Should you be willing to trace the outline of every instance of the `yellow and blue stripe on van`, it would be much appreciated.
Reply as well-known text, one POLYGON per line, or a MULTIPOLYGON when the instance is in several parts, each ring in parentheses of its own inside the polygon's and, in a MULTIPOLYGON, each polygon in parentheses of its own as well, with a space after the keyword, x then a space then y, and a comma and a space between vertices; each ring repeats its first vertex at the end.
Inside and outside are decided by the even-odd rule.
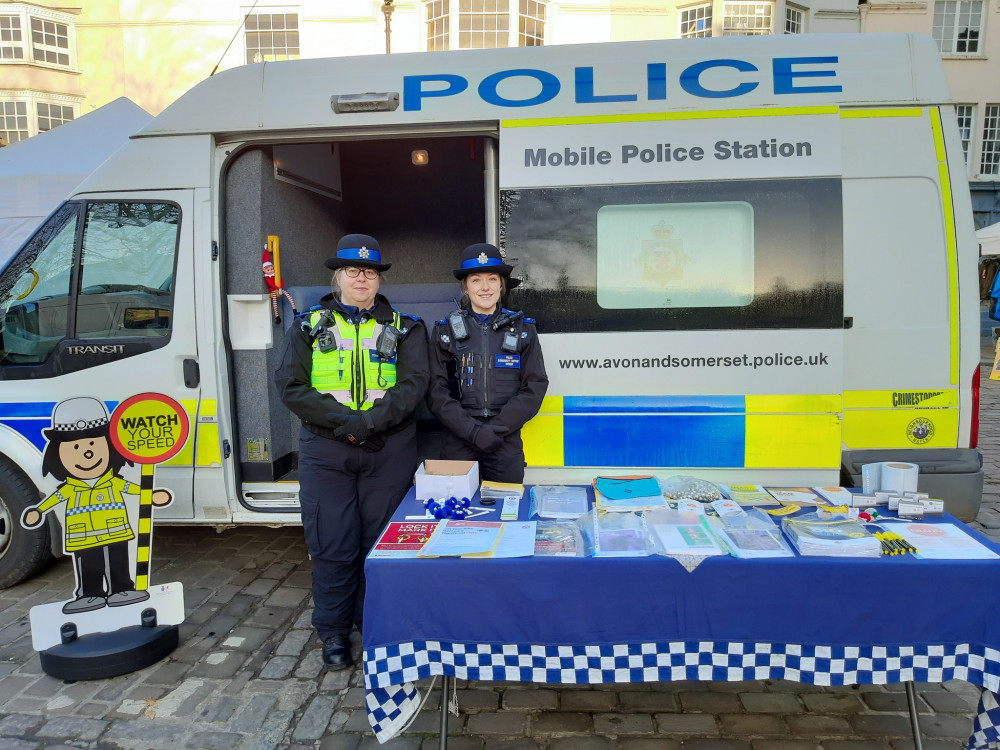
POLYGON ((957 391, 936 391, 935 397, 923 401, 907 395, 915 392, 869 391, 840 394, 631 397, 547 396, 538 415, 521 431, 529 466, 596 466, 722 468, 798 468, 837 469, 840 465, 842 449, 881 448, 956 447, 958 426, 957 391))
MULTIPOLYGON (((204 399, 199 402, 194 399, 182 399, 181 403, 194 427, 194 433, 179 453, 162 465, 204 467, 222 465, 218 421, 199 421, 195 417, 217 417, 217 402, 213 399, 204 399)), ((43 402, 12 402, 0 403, 0 423, 22 436, 42 453, 47 443, 43 431, 51 426, 51 416, 58 402, 47 401, 43 402)), ((109 414, 113 413, 120 401, 106 400, 105 404, 109 414)))

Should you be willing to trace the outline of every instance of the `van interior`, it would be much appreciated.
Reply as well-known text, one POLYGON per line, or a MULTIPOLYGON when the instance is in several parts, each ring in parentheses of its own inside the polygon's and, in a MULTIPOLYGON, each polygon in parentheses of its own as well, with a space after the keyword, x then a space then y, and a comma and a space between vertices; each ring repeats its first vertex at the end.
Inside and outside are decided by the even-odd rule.
MULTIPOLYGON (((334 256, 340 236, 360 232, 377 238, 385 262, 394 264, 383 276, 380 290, 400 312, 422 317, 429 330, 455 306, 461 290, 452 273, 463 247, 486 240, 487 207, 482 136, 387 138, 249 146, 233 154, 225 174, 221 253, 224 264, 224 295, 268 295, 261 260, 270 234, 279 237, 281 283, 293 298, 299 313, 310 310, 329 289, 332 274, 323 261, 334 256)), ((280 298, 280 323, 275 323, 270 347, 233 349, 230 363, 234 390, 235 442, 243 483, 264 483, 296 479, 299 420, 283 405, 272 378, 279 363, 286 330, 296 322, 288 300, 280 298)), ((421 457, 436 457, 439 428, 423 404, 418 411, 421 457)))

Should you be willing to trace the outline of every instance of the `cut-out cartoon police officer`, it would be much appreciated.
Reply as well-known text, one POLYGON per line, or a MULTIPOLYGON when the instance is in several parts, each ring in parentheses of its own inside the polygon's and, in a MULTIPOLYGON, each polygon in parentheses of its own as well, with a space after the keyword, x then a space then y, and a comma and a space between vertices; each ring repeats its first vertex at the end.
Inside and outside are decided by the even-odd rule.
MULTIPOLYGON (((70 614, 137 603, 149 598, 148 591, 136 591, 128 543, 135 538, 123 495, 140 493, 140 486, 124 479, 119 473, 123 466, 132 463, 116 450, 110 437, 110 418, 103 402, 89 397, 76 397, 60 402, 53 411, 52 427, 43 431, 49 442, 43 456, 43 475, 50 474, 63 483, 56 491, 37 505, 24 510, 21 521, 24 528, 35 528, 43 522, 43 516, 61 503, 66 502, 64 548, 66 553, 73 556, 77 587, 74 598, 63 606, 63 613, 70 614)), ((153 506, 163 506, 171 503, 172 495, 168 490, 160 489, 152 492, 153 506)))

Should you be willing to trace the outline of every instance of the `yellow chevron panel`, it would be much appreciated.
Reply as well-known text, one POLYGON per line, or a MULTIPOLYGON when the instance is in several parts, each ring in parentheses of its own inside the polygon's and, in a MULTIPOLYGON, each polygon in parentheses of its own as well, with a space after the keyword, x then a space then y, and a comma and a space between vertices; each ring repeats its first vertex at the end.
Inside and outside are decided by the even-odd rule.
POLYGON ((216 466, 221 465, 219 430, 218 423, 199 423, 197 431, 197 445, 196 466, 216 466))
POLYGON ((804 394, 802 395, 746 395, 745 400, 745 406, 747 414, 756 413, 786 414, 791 413, 804 414, 817 413, 824 414, 839 413, 842 408, 842 400, 840 394, 804 394))
POLYGON ((744 465, 748 468, 834 468, 840 466, 841 454, 841 423, 838 415, 829 413, 811 414, 748 414, 746 416, 744 465))
POLYGON ((195 428, 198 405, 198 399, 178 399, 188 417, 190 428, 188 438, 185 444, 179 452, 173 457, 159 465, 170 466, 191 466, 193 462, 194 449, 195 443, 195 428))
POLYGON ((955 448, 958 442, 958 409, 873 409, 871 410, 845 411, 843 437, 845 446, 850 449, 889 448, 955 448))
POLYGON ((530 466, 561 466, 565 465, 563 417, 563 396, 545 396, 539 413, 522 428, 521 434, 524 447, 526 463, 530 466))

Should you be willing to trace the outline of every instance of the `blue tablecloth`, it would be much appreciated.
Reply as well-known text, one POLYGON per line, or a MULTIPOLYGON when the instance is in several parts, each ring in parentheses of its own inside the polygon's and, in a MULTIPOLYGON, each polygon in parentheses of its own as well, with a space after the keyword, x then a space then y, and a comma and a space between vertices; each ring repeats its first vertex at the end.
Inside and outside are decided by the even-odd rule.
MULTIPOLYGON (((653 556, 640 558, 368 559, 363 644, 364 675, 369 719, 380 741, 395 736, 419 705, 413 681, 439 674, 474 680, 503 680, 580 684, 681 680, 741 680, 782 679, 825 685, 966 680, 998 693, 1000 686, 1000 560, 937 561, 906 556, 859 559, 804 557, 752 560, 710 557, 690 572, 672 558, 653 556)), ((998 737, 984 702, 969 747, 989 747, 998 737)), ((394 520, 424 512, 412 491, 401 503, 394 520)), ((1000 548, 964 525, 965 530, 999 554, 1000 548)), ((527 518, 528 497, 521 502, 521 518, 527 518)))

